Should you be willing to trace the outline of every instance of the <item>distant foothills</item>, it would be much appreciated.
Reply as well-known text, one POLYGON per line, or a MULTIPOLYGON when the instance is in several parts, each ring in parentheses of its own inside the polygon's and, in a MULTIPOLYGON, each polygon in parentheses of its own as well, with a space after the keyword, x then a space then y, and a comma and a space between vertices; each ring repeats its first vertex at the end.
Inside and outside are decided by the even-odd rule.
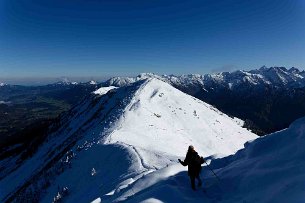
POLYGON ((65 76, 59 77, 9 77, 5 78, 0 76, 0 86, 7 85, 7 84, 12 85, 31 86, 41 86, 50 84, 63 83, 67 82, 70 83, 74 82, 77 83, 85 83, 89 81, 104 81, 110 78, 110 76, 92 77, 70 77, 65 76))

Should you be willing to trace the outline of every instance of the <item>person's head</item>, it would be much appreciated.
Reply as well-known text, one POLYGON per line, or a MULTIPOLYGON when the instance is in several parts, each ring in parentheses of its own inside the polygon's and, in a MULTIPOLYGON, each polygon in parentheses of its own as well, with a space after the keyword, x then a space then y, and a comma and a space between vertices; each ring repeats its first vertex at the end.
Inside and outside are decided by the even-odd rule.
POLYGON ((188 148, 188 151, 195 151, 194 146, 190 145, 188 148))

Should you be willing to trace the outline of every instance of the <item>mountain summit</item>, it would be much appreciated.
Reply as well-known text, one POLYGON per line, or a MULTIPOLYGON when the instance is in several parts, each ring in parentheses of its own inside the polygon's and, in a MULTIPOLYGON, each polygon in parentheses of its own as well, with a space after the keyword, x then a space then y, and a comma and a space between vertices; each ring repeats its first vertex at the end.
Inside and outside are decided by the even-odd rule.
POLYGON ((70 191, 65 198, 67 202, 88 202, 100 197, 104 200, 119 199, 120 191, 144 176, 177 163, 177 159, 185 155, 188 146, 192 144, 203 157, 214 155, 219 157, 232 154, 243 147, 244 143, 257 137, 256 135, 241 127, 243 121, 231 118, 209 105, 176 89, 170 85, 157 79, 146 79, 121 88, 108 87, 99 89, 89 98, 85 100, 75 107, 54 126, 53 132, 48 135, 45 142, 31 159, 27 160, 16 170, 5 177, 3 175, 0 184, 2 202, 15 200, 20 201, 29 196, 39 199, 43 202, 51 202, 59 194, 63 195, 63 188, 70 191))

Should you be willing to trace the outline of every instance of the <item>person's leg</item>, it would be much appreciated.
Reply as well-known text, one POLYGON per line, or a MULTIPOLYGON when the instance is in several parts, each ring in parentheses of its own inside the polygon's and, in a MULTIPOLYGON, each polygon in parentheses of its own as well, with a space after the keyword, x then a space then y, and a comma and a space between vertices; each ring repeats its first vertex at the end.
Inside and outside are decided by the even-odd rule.
POLYGON ((200 187, 202 185, 202 181, 200 177, 200 173, 197 177, 198 181, 198 186, 200 187))
POLYGON ((195 190, 196 190, 195 185, 195 176, 190 176, 191 184, 192 189, 195 190))

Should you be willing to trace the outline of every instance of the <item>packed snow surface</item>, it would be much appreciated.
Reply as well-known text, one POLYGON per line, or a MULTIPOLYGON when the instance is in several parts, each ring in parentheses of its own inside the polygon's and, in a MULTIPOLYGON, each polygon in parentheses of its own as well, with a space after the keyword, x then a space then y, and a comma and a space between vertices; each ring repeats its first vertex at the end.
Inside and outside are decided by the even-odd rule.
POLYGON ((88 99, 72 109, 67 116, 62 116, 59 129, 49 135, 46 141, 32 158, 26 161, 16 170, 0 180, 0 202, 10 201, 27 194, 40 196, 41 202, 51 202, 61 198, 66 202, 96 202, 131 201, 135 202, 142 201, 150 202, 171 201, 175 202, 194 201, 208 198, 200 193, 194 193, 190 190, 186 169, 177 163, 178 158, 184 158, 188 146, 193 144, 201 156, 208 157, 223 157, 234 153, 243 147, 245 142, 258 137, 254 134, 240 126, 244 123, 241 120, 227 116, 210 105, 203 102, 176 89, 170 85, 157 79, 149 78, 118 89, 113 87, 99 89, 88 99), (43 191, 45 185, 49 186, 43 191))

